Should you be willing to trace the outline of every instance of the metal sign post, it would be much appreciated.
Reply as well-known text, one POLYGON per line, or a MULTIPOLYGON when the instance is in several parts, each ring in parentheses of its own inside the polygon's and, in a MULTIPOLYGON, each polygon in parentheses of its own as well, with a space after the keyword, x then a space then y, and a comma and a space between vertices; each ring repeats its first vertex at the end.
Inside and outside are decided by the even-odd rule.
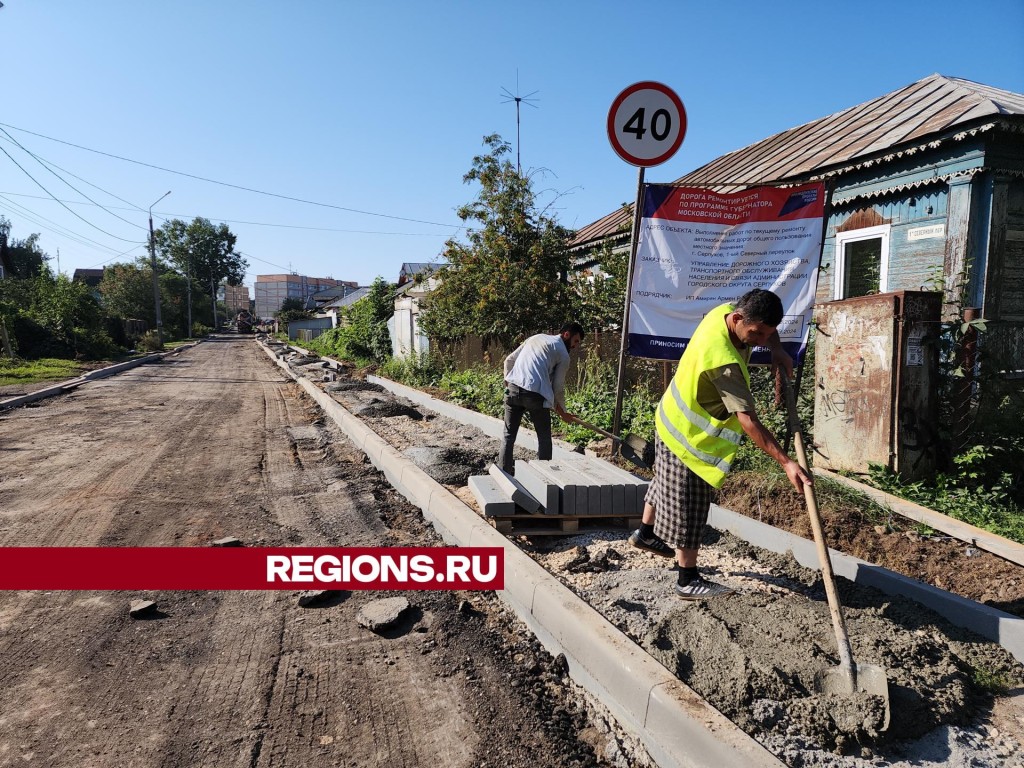
POLYGON ((628 344, 628 327, 630 304, 640 224, 642 216, 645 168, 641 166, 638 171, 637 190, 633 220, 631 230, 630 249, 628 257, 623 318, 621 328, 620 352, 618 361, 615 406, 614 405, 612 432, 620 435, 622 402, 625 384, 625 363, 628 344))

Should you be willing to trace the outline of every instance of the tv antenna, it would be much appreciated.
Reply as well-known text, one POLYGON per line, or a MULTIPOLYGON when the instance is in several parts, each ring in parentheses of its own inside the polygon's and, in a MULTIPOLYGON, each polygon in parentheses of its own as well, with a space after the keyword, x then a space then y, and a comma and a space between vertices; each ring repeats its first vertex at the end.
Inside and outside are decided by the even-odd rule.
POLYGON ((517 82, 516 93, 514 94, 504 87, 502 89, 502 96, 508 97, 500 103, 510 103, 514 101, 516 106, 516 114, 517 142, 516 146, 517 152, 517 171, 521 176, 520 147, 520 104, 524 103, 535 108, 539 108, 533 103, 540 100, 532 98, 540 91, 535 91, 523 96, 519 96, 518 69, 516 75, 517 82))

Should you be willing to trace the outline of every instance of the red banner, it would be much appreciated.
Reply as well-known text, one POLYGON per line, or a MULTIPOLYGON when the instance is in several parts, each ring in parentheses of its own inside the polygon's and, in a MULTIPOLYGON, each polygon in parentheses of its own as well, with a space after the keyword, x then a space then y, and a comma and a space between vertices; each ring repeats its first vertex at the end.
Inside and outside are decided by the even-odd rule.
POLYGON ((349 590, 501 590, 504 585, 504 551, 499 547, 445 548, 71 548, 12 547, 0 549, 0 590, 287 590, 328 589, 349 590))

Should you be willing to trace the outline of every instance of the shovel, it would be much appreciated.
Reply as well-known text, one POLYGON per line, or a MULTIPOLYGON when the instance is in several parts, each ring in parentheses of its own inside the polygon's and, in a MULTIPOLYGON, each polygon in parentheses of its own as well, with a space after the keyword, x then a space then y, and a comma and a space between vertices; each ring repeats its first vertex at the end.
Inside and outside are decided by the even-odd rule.
POLYGON ((644 469, 650 469, 649 465, 642 459, 649 449, 649 443, 636 435, 628 434, 623 438, 574 416, 573 420, 582 427, 610 438, 620 445, 619 451, 621 456, 635 465, 644 469))
MULTIPOLYGON (((823 580, 837 642, 840 664, 816 674, 815 685, 819 693, 849 696, 861 692, 880 697, 884 706, 884 712, 881 730, 887 729, 890 721, 890 705, 887 678, 884 668, 875 664, 859 664, 854 662, 848 634, 838 594, 828 548, 819 514, 813 485, 804 484, 803 490, 820 562, 823 580)), ((794 389, 791 384, 783 378, 789 427, 793 435, 799 465, 810 475, 799 417, 796 410, 794 389)))

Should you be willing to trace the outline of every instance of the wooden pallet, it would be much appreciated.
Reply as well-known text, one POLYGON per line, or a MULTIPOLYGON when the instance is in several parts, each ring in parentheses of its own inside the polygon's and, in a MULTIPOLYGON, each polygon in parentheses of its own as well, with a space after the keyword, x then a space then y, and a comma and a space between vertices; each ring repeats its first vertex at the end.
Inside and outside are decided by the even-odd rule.
POLYGON ((569 536, 590 531, 609 530, 623 531, 638 528, 642 520, 638 517, 625 517, 531 514, 517 514, 512 516, 486 517, 496 529, 507 536, 549 536, 554 535, 569 536))

